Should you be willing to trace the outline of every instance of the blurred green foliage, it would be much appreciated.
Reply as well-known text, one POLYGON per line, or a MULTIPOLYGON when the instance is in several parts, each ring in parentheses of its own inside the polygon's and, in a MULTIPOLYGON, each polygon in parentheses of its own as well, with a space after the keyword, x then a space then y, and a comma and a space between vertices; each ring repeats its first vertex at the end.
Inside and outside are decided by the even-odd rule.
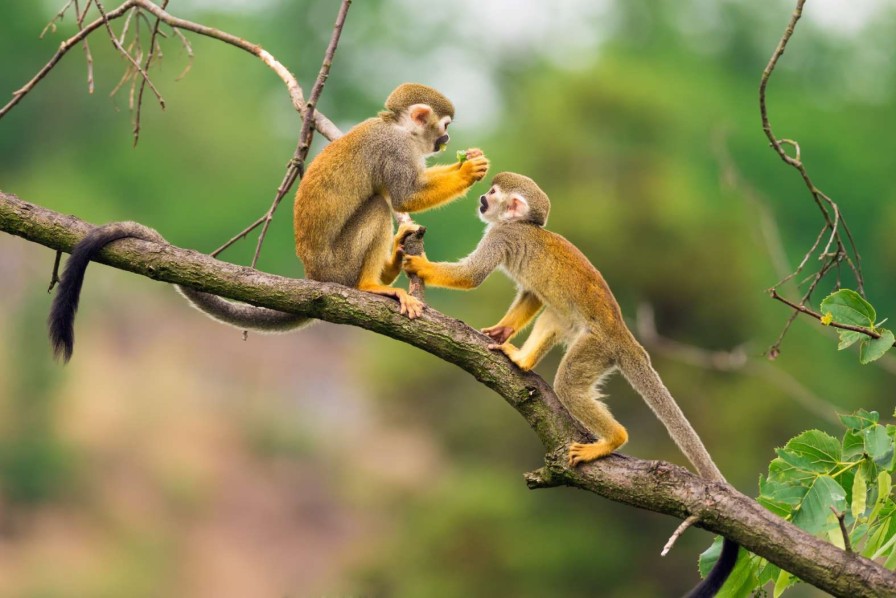
MULTIPOLYGON (((87 529, 103 538, 97 570, 68 589, 24 566, 7 573, 38 595, 197 593, 186 571, 222 576, 234 569, 230 560, 195 563, 232 536, 202 545, 192 534, 231 502, 239 516, 219 518, 222 528, 239 528, 242 516, 275 508, 253 496, 232 499, 207 471, 227 468, 283 500, 311 491, 310 503, 282 506, 289 519, 244 524, 263 535, 319 529, 350 544, 355 556, 319 570, 314 592, 397 595, 644 596, 678 595, 696 581, 695 560, 709 536, 690 531, 665 560, 657 555, 676 522, 571 491, 526 492, 519 473, 539 466, 542 453, 533 435, 505 405, 455 368, 387 338, 329 327, 284 339, 255 338, 246 350, 232 334, 211 345, 212 356, 179 348, 218 332, 156 286, 119 273, 105 286, 99 269, 88 279, 78 333, 89 342, 64 373, 51 363, 42 336, 50 253, 28 245, 33 259, 20 288, 0 299, 2 424, 0 474, 4 508, 90 514, 87 529), (121 432, 136 442, 159 420, 181 417, 180 402, 198 395, 210 420, 224 412, 228 431, 197 438, 150 467, 139 489, 164 506, 107 514, 96 468, 144 458, 120 444, 107 456, 68 427, 93 429, 95 415, 65 411, 108 378, 119 381, 127 370, 169 402, 128 396, 143 424, 121 432), (329 456, 349 414, 363 440, 366 422, 420 438, 404 456, 436 455, 404 485, 380 473, 357 481, 364 455, 329 456), (327 344, 320 334, 346 335, 348 342, 327 344), (163 326, 168 321, 190 322, 187 332, 163 326), (357 538, 334 521, 342 518, 359 531, 357 538), (339 363, 352 375, 331 375, 339 363), (91 364, 89 348, 106 361, 91 364), (192 453, 208 443, 206 459, 192 453)), ((863 408, 892 414, 892 355, 863 368, 853 356, 836 353, 818 323, 798 320, 773 365, 762 358, 790 313, 761 292, 779 280, 762 233, 763 206, 775 217, 791 268, 813 242, 822 222, 801 180, 769 149, 758 120, 757 81, 793 7, 741 1, 608 2, 601 13, 576 2, 580 17, 532 23, 514 14, 545 9, 542 2, 507 10, 466 2, 419 7, 409 0, 354 2, 320 108, 343 129, 376 112, 390 88, 407 79, 433 83, 457 100, 452 148, 482 147, 496 172, 512 169, 532 176, 553 199, 550 227, 576 243, 604 274, 629 318, 643 301, 652 305, 661 335, 715 351, 743 346, 749 363, 733 371, 698 368, 652 346, 655 364, 730 481, 747 493, 786 440, 808 427, 839 433, 837 424, 818 414, 863 408)), ((126 91, 108 98, 124 66, 101 34, 91 41, 98 91, 86 94, 84 55, 76 49, 0 123, 0 189, 94 223, 131 218, 157 228, 173 243, 209 252, 267 210, 301 126, 278 79, 255 58, 216 42, 190 35, 196 59, 185 79, 174 81, 189 61, 175 38, 164 39, 165 58, 153 77, 169 104, 165 112, 146 94, 140 143, 133 149, 126 91)), ((812 17, 812 2, 769 88, 770 115, 777 135, 800 140, 803 160, 821 188, 839 203, 862 252, 868 298, 881 314, 895 313, 896 281, 887 275, 896 261, 896 189, 893 185, 896 66, 891 60, 896 9, 883 6, 862 29, 839 29, 812 17)), ((336 9, 332 0, 250 3, 171 2, 171 12, 259 42, 296 72, 307 92, 318 69, 336 9)), ((70 17, 42 41, 36 36, 57 8, 52 2, 0 3, 0 90, 7 95, 33 76, 72 28, 70 17)), ((427 252, 432 259, 456 259, 473 249, 483 230, 469 198, 417 219, 428 227, 427 252)), ((612 410, 630 430, 632 455, 683 462, 662 428, 622 380, 607 385, 612 410)), ((512 298, 512 285, 497 275, 471 294, 429 290, 432 305, 477 327, 495 323, 512 298)), ((258 267, 294 277, 303 273, 293 251, 288 201, 275 220, 258 267)), ((275 557, 258 562, 280 594, 313 592, 285 572, 318 561, 295 554, 275 571, 275 557)), ((225 259, 248 264, 255 245, 251 238, 224 254, 225 259)), ((1 539, 15 547, 42 536, 28 526, 1 539)), ((234 547, 236 561, 249 558, 252 542, 234 547)), ((0 256, 0 269, 20 262, 19 252, 0 256)), ((554 355, 539 370, 550 380, 557 363, 554 355)), ((833 281, 819 288, 816 302, 832 290, 833 281)), ((98 427, 96 443, 115 433, 98 427)))

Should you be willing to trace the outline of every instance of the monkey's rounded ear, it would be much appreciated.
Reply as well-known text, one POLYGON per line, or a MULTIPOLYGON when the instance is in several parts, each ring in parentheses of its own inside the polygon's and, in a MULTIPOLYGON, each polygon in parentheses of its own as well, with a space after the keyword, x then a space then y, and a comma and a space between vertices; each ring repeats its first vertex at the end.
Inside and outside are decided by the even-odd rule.
POLYGON ((422 126, 426 125, 428 123, 430 116, 433 112, 433 110, 428 104, 414 104, 408 107, 408 113, 413 121, 422 126))
POLYGON ((526 199, 521 194, 514 193, 509 198, 505 215, 506 219, 511 220, 523 220, 527 218, 529 213, 529 205, 526 199))

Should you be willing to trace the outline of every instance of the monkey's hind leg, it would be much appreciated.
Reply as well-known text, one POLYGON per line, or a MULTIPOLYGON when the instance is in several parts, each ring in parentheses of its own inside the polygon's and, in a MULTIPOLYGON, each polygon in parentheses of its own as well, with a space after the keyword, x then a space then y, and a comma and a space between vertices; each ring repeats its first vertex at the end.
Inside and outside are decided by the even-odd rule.
MULTIPOLYGON (((388 273, 389 259, 385 250, 389 247, 389 237, 385 236, 384 243, 376 242, 371 243, 365 257, 357 287, 360 290, 386 296, 392 297, 398 300, 400 305, 400 313, 414 319, 422 315, 425 306, 423 302, 411 296, 403 289, 393 287, 383 283, 383 275, 388 273)), ((386 229, 387 235, 392 231, 386 229)))
POLYGON ((535 367, 538 363, 560 339, 561 335, 565 330, 561 319, 550 309, 546 309, 537 319, 529 336, 520 349, 509 343, 488 345, 490 349, 502 351, 517 367, 524 371, 528 371, 535 367))
POLYGON ((611 372, 614 366, 612 357, 599 340, 588 334, 583 334, 569 349, 560 364, 554 383, 555 392, 573 416, 599 439, 594 443, 572 443, 569 453, 569 465, 573 466, 605 457, 626 443, 628 439, 627 431, 612 415, 606 405, 601 399, 598 387, 603 378, 611 372))

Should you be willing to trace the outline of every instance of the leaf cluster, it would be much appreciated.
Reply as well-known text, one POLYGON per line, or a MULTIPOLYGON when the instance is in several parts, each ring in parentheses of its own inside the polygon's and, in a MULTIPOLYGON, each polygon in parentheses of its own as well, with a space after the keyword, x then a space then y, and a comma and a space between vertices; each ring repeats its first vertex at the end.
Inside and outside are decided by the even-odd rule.
MULTIPOLYGON (((839 417, 846 428, 841 440, 819 430, 809 430, 791 439, 784 447, 776 449, 777 457, 770 463, 767 477, 760 476, 758 502, 784 519, 813 534, 828 540, 842 549, 847 549, 847 536, 850 549, 891 569, 896 568, 896 504, 893 497, 892 475, 896 466, 896 425, 879 423, 879 412, 859 410, 852 414, 839 417)), ((720 593, 721 597, 745 596, 762 590, 768 584, 773 584, 773 596, 777 597, 800 580, 762 558, 742 550, 731 576, 720 593)), ((716 561, 721 549, 721 538, 716 538, 712 546, 700 556, 700 572, 705 575, 716 561)))

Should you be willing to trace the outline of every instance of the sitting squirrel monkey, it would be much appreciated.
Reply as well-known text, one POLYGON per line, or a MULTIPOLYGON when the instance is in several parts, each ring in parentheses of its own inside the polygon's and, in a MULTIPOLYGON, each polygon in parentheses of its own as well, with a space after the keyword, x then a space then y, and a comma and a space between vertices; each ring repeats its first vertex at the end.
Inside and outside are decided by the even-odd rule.
MULTIPOLYGON (((418 227, 403 223, 393 239, 392 212, 417 212, 436 207, 464 195, 468 189, 486 175, 489 163, 480 149, 467 149, 464 161, 426 168, 425 159, 443 149, 450 139, 447 130, 454 116, 454 105, 439 91, 421 84, 405 83, 396 88, 387 98, 384 111, 363 122, 324 148, 309 166, 296 192, 294 212, 296 251, 310 280, 333 282, 398 299, 401 313, 411 318, 419 317, 425 305, 402 289, 390 286, 401 271, 401 240, 418 227)), ((73 325, 86 268, 92 258, 108 244, 118 239, 131 238, 166 243, 158 232, 134 222, 118 222, 96 228, 74 247, 55 296, 49 319, 50 336, 55 354, 68 362, 73 350, 74 338, 73 325)), ((217 296, 178 286, 178 290, 198 309, 214 319, 240 328, 264 332, 280 332, 296 329, 310 322, 310 318, 226 300, 217 296)))
MULTIPOLYGON (((690 424, 652 366, 649 355, 628 330, 614 296, 599 272, 576 247, 562 236, 544 229, 550 208, 549 198, 530 177, 507 172, 496 175, 488 192, 480 197, 479 216, 488 225, 481 241, 471 255, 456 263, 430 262, 425 255, 403 257, 403 268, 432 286, 462 289, 477 288, 494 269, 500 268, 518 284, 518 294, 501 321, 482 331, 496 342, 488 348, 502 352, 523 371, 531 370, 557 342, 568 346, 554 380, 554 391, 567 409, 598 440, 590 443, 572 443, 567 458, 570 466, 605 457, 626 443, 628 431, 611 415, 598 390, 601 381, 618 368, 666 427, 668 432, 702 477, 725 482, 723 477, 690 424), (507 342, 543 310, 529 336, 520 349, 507 342)), ((726 539, 718 564, 690 596, 714 596, 737 561, 738 545, 726 539)))

